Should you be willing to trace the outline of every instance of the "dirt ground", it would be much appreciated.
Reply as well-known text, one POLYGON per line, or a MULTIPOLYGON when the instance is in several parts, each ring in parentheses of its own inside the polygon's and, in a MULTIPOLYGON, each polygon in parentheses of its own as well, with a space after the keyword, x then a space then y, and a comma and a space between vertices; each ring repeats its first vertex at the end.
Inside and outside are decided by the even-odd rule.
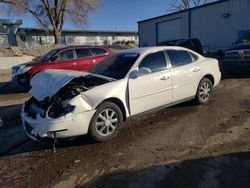
POLYGON ((12 53, 11 49, 3 48, 0 47, 0 57, 10 57, 14 56, 13 51, 12 53))
POLYGON ((203 188, 212 187, 250 187, 250 73, 232 75, 223 81, 214 89, 212 97, 208 105, 198 106, 189 102, 146 115, 127 121, 118 137, 106 143, 94 143, 86 136, 71 140, 60 141, 54 154, 51 142, 35 142, 27 139, 20 125, 20 112, 21 104, 29 97, 23 88, 19 88, 16 95, 15 90, 8 82, 11 73, 7 71, 0 74, 0 116, 4 122, 0 130, 0 187, 94 187, 136 187, 186 187, 194 188, 199 187, 203 188))

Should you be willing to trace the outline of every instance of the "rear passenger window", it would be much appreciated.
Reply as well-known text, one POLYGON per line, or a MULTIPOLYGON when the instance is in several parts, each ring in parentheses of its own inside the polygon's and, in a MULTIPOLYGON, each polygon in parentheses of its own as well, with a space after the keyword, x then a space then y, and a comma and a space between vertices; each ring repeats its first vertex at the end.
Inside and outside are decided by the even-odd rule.
POLYGON ((191 52, 188 53, 191 55, 193 63, 194 62, 196 61, 200 58, 198 56, 191 52))
POLYGON ((191 57, 187 51, 183 50, 168 50, 167 53, 171 62, 172 68, 188 64, 192 63, 193 61, 191 57))
POLYGON ((86 48, 80 48, 75 50, 76 52, 77 58, 83 58, 92 56, 92 54, 90 50, 86 48))
POLYGON ((107 50, 106 50, 102 48, 90 48, 90 49, 93 53, 95 55, 103 55, 108 53, 107 50))
POLYGON ((166 62, 164 53, 162 51, 160 52, 153 53, 145 57, 142 61, 139 66, 139 68, 146 67, 144 68, 148 68, 153 72, 159 71, 161 70, 166 69, 166 62))

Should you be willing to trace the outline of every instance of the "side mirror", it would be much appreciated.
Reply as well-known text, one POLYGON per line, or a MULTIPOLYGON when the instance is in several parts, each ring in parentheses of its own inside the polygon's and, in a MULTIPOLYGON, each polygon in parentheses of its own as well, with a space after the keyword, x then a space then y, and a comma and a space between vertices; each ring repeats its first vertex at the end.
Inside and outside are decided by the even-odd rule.
POLYGON ((54 62, 59 59, 59 56, 53 56, 50 61, 53 62, 54 62))
POLYGON ((138 69, 140 70, 135 70, 130 73, 130 78, 134 79, 141 76, 149 74, 152 72, 151 69, 144 67, 140 68, 138 69))

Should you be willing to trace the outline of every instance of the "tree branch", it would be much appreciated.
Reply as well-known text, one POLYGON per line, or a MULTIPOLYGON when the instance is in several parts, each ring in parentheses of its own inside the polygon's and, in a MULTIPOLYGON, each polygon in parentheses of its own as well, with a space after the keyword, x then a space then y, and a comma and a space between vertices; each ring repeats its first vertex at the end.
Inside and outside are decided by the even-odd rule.
POLYGON ((48 0, 42 0, 42 2, 44 5, 47 12, 47 15, 50 21, 53 28, 53 30, 57 30, 57 29, 54 18, 53 17, 53 13, 51 12, 51 8, 48 0))
POLYGON ((59 14, 60 22, 61 23, 59 29, 59 31, 61 31, 63 27, 64 23, 65 12, 66 10, 67 3, 68 1, 67 0, 63 0, 60 10, 59 14))
POLYGON ((43 27, 47 30, 49 30, 48 26, 41 20, 38 14, 34 11, 30 9, 25 5, 21 3, 11 1, 1 0, 0 1, 0 3, 10 4, 14 5, 19 6, 25 10, 33 15, 43 27))
POLYGON ((192 7, 192 5, 195 6, 199 6, 203 4, 206 4, 217 0, 171 0, 173 1, 167 4, 171 7, 166 11, 178 11, 188 9, 192 7))
POLYGON ((0 4, 8 4, 12 14, 12 8, 16 9, 18 14, 27 12, 33 16, 37 20, 40 25, 48 31, 53 29, 53 34, 56 40, 55 41, 56 43, 61 42, 59 38, 61 34, 62 29, 66 20, 71 21, 77 24, 83 23, 87 23, 88 14, 98 8, 99 3, 97 2, 100 0, 0 0, 0 4))

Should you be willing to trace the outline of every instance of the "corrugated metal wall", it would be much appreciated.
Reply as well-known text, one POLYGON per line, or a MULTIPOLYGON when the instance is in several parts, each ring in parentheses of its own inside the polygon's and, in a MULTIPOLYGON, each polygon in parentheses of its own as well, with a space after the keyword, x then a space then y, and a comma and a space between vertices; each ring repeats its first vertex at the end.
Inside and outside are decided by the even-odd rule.
MULTIPOLYGON (((231 45, 233 41, 237 40, 240 32, 250 30, 250 0, 229 0, 223 2, 214 4, 191 10, 190 23, 190 30, 191 38, 199 38, 204 46, 210 49, 223 49, 227 48, 231 45)), ((178 13, 147 21, 139 23, 140 46, 152 46, 156 45, 157 41, 157 30, 156 32, 157 23, 164 21, 170 20, 174 18, 181 17, 183 25, 182 28, 182 38, 189 38, 189 11, 185 11, 187 12, 178 13)))
POLYGON ((182 13, 176 14, 169 16, 164 17, 157 19, 152 20, 145 22, 139 23, 139 36, 140 46, 144 46, 142 47, 149 46, 155 46, 158 41, 159 43, 157 34, 158 33, 157 28, 157 24, 164 22, 170 21, 176 19, 181 19, 182 21, 182 30, 181 32, 182 38, 187 38, 188 36, 188 12, 184 12, 182 13))
POLYGON ((232 42, 238 39, 238 33, 241 31, 250 29, 250 0, 230 0, 225 2, 213 5, 198 9, 194 9, 191 13, 191 37, 198 38, 201 40, 202 44, 209 47, 214 49, 226 48, 232 45, 232 42))

